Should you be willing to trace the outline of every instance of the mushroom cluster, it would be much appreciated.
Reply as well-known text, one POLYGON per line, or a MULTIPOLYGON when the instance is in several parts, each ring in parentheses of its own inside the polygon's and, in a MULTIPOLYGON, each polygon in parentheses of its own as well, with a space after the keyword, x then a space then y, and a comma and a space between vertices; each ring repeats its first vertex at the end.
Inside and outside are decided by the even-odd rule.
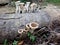
POLYGON ((31 33, 35 32, 33 31, 39 27, 39 24, 35 22, 30 22, 32 23, 26 24, 25 29, 19 29, 18 32, 20 34, 24 33, 22 32, 26 32, 30 31, 31 33))
POLYGON ((16 13, 21 13, 32 12, 36 11, 38 6, 37 5, 36 3, 32 3, 31 5, 31 2, 26 2, 26 4, 19 1, 17 1, 15 2, 16 8, 16 13))

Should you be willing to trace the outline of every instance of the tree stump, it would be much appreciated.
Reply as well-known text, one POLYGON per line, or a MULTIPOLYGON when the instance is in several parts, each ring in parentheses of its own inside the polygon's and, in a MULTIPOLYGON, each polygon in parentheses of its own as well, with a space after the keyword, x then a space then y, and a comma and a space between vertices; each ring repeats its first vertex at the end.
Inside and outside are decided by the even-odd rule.
POLYGON ((35 22, 39 23, 40 27, 44 26, 48 26, 48 25, 50 21, 50 16, 45 12, 41 11, 37 13, 32 13, 18 14, 0 14, 0 43, 1 43, 5 40, 3 39, 14 40, 16 38, 17 38, 18 33, 18 29, 26 28, 25 27, 26 24, 31 22, 35 22))

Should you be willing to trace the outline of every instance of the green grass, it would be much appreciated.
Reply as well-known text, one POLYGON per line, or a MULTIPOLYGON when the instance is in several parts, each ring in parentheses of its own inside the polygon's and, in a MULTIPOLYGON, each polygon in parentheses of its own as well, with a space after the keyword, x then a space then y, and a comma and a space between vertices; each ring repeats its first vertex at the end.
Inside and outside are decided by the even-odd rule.
POLYGON ((56 5, 60 5, 60 0, 46 0, 46 2, 56 5))

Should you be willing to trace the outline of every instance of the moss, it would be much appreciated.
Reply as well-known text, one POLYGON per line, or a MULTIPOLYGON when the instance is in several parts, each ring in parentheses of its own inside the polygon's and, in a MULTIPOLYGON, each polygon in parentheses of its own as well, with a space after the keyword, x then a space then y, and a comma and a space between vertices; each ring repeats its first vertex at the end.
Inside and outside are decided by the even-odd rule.
POLYGON ((46 0, 46 2, 57 5, 60 5, 60 0, 46 0))
POLYGON ((28 0, 19 0, 22 2, 26 3, 28 0))

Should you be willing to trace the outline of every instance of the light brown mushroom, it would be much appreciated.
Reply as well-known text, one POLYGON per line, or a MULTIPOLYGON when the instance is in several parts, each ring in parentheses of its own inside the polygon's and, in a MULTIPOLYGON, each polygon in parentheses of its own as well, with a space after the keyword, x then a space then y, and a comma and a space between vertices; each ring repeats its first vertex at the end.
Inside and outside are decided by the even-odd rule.
POLYGON ((31 22, 29 25, 32 30, 34 30, 39 27, 39 24, 35 22, 31 22))

